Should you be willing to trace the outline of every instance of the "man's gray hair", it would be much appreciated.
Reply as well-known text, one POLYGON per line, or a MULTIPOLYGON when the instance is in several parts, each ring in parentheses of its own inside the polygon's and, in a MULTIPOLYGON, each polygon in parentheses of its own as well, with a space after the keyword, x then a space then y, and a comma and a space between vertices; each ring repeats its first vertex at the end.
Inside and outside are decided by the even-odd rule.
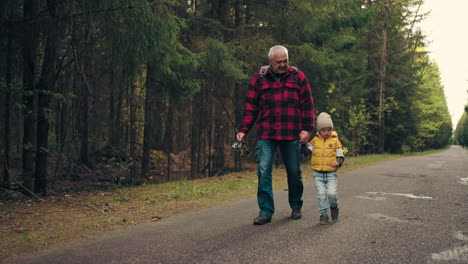
POLYGON ((285 47, 280 45, 272 46, 268 54, 268 59, 270 59, 276 55, 286 55, 288 58, 288 51, 285 47))

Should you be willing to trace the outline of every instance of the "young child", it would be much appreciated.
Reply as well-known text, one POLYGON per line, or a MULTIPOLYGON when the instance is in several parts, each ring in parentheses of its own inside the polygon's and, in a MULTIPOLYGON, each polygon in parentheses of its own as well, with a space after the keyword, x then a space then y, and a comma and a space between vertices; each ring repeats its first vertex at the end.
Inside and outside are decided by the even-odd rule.
POLYGON ((333 129, 333 123, 330 115, 324 112, 322 112, 317 118, 316 126, 317 132, 315 136, 308 145, 308 149, 312 151, 312 156, 311 161, 315 186, 317 195, 320 215, 320 224, 324 225, 328 223, 328 204, 330 207, 332 221, 337 221, 339 213, 337 187, 337 176, 336 171, 342 166, 344 159, 343 148, 338 138, 337 134, 333 129))

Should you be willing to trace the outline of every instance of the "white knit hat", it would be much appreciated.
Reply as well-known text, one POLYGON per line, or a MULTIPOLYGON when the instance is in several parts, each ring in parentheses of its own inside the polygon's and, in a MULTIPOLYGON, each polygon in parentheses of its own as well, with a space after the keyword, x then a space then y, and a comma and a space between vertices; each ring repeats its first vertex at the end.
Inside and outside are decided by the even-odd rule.
POLYGON ((333 129, 333 123, 331 117, 328 113, 324 112, 323 112, 319 114, 318 118, 317 116, 316 128, 318 132, 320 129, 327 128, 329 127, 333 129))

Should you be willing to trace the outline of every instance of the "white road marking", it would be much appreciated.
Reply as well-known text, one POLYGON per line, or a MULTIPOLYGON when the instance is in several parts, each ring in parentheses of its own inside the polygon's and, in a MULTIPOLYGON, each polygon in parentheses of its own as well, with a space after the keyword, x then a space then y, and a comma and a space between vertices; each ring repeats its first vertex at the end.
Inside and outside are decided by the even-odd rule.
MULTIPOLYGON (((464 244, 460 247, 456 247, 453 249, 446 250, 438 253, 432 253, 432 260, 436 260, 449 261, 453 260, 456 261, 468 261, 468 244, 464 244)), ((466 236, 462 231, 458 231, 453 235, 456 239, 464 241, 468 241, 468 236, 466 236)))
POLYGON ((460 178, 460 183, 466 185, 468 185, 468 178, 460 178))
POLYGON ((454 236, 456 237, 454 238, 456 238, 463 241, 468 241, 468 236, 467 236, 461 231, 457 231, 454 236))
POLYGON ((367 194, 376 195, 388 195, 401 196, 409 198, 418 199, 432 200, 434 198, 427 196, 418 195, 403 193, 392 193, 374 192, 366 192, 367 194))
POLYGON ((355 196, 355 197, 360 199, 375 200, 385 200, 386 198, 382 196, 355 196))
POLYGON ((447 250, 437 253, 432 253, 432 259, 435 260, 441 260, 448 261, 452 260, 459 261, 468 261, 468 245, 462 245, 464 246, 454 248, 454 249, 447 250))

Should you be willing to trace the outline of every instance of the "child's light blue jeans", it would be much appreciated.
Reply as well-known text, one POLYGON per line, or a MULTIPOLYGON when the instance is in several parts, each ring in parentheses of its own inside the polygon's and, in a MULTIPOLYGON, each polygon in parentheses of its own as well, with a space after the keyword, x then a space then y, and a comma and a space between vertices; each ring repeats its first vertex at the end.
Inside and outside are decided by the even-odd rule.
POLYGON ((314 171, 313 174, 318 201, 319 209, 320 214, 327 214, 328 206, 335 208, 339 207, 338 206, 337 181, 337 176, 336 172, 328 172, 314 171))

